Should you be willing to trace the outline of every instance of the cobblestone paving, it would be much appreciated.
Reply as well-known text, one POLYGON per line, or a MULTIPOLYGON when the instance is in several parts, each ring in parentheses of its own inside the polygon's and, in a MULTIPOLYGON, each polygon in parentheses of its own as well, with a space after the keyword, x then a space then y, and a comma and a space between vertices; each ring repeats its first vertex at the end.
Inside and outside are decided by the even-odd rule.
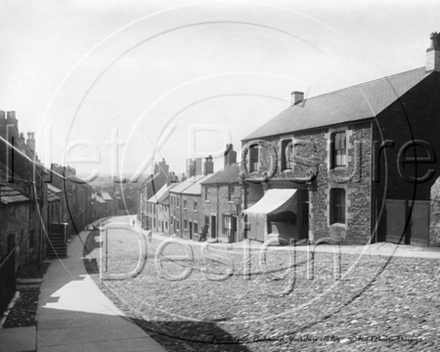
MULTIPOLYGON (((438 335, 440 323, 439 273, 440 261, 436 259, 372 256, 341 255, 340 259, 331 253, 316 253, 312 272, 311 257, 305 252, 294 252, 292 247, 277 247, 269 250, 264 257, 258 250, 229 250, 223 245, 215 245, 202 249, 198 244, 188 242, 185 246, 170 243, 158 256, 159 241, 155 240, 147 245, 147 260, 140 275, 131 279, 102 281, 96 273, 100 243, 95 242, 96 233, 92 233, 88 240, 89 257, 97 260, 87 262, 89 271, 102 290, 133 320, 170 351, 410 351, 440 351, 440 339, 438 335), (188 255, 193 260, 181 260, 188 255)), ((139 254, 137 239, 132 235, 116 232, 109 236, 107 272, 122 273, 135 269, 139 254)))
MULTIPOLYGON (((38 300, 40 289, 38 288, 24 288, 20 290, 20 297, 9 314, 2 328, 10 328, 32 326, 36 325, 35 317, 38 304, 38 300)), ((41 267, 31 272, 22 275, 23 278, 43 278, 50 264, 45 262, 41 267)))
POLYGON ((8 328, 21 327, 32 326, 36 325, 35 316, 38 305, 38 298, 40 291, 37 287, 33 289, 25 289, 20 292, 20 297, 18 301, 14 306, 7 318, 2 328, 8 328))

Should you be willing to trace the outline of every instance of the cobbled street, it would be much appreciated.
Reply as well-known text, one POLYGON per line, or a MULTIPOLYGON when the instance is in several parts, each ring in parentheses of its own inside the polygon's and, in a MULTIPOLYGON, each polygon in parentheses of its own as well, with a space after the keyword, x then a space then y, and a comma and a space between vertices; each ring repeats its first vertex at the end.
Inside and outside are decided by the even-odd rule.
MULTIPOLYGON (((193 242, 169 239, 170 243, 156 237, 147 246, 147 260, 139 275, 134 278, 119 280, 100 280, 95 263, 101 263, 99 231, 92 231, 88 239, 86 255, 96 261, 85 260, 89 271, 105 294, 123 311, 169 351, 317 351, 321 350, 344 351, 434 351, 439 349, 438 327, 440 319, 439 278, 439 260, 434 259, 342 254, 340 258, 333 253, 316 253, 312 269, 310 254, 305 251, 295 251, 293 247, 270 247, 266 252, 258 248, 243 249, 236 245, 221 244, 203 245, 193 242)), ((108 231, 108 260, 104 261, 109 274, 122 274, 132 271, 138 265, 139 243, 144 243, 142 237, 126 230, 108 231)))

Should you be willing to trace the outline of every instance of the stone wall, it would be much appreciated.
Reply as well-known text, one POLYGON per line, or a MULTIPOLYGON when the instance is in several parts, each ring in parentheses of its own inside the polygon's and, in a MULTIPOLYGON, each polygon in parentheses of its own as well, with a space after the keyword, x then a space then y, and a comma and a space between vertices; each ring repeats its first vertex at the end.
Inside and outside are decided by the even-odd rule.
POLYGON ((7 221, 3 220, 0 225, 0 257, 5 257, 6 253, 7 239, 8 235, 15 235, 15 241, 16 251, 15 255, 16 271, 19 276, 24 273, 32 271, 39 266, 44 258, 45 251, 44 249, 45 243, 44 238, 44 234, 38 212, 32 210, 33 205, 29 202, 25 202, 12 205, 2 206, 0 213, 1 219, 7 219, 7 221), (29 238, 33 233, 33 239, 29 238))
MULTIPOLYGON (((226 242, 228 239, 227 234, 224 233, 223 228, 223 215, 225 214, 232 215, 237 217, 237 241, 243 240, 241 228, 242 226, 241 215, 241 209, 240 204, 237 206, 234 200, 228 202, 228 189, 229 185, 225 184, 214 186, 203 186, 201 206, 200 210, 201 214, 201 220, 204 225, 204 215, 210 216, 215 215, 217 220, 216 229, 217 237, 226 242), (208 187, 209 189, 208 201, 205 201, 204 195, 208 187)), ((234 198, 240 198, 241 200, 242 186, 238 184, 234 184, 234 198)), ((212 230, 210 227, 209 232, 209 236, 212 230)))
MULTIPOLYGON (((200 227, 201 221, 199 211, 199 205, 201 202, 201 197, 197 195, 188 195, 182 194, 182 224, 181 222, 182 229, 182 237, 186 239, 191 239, 190 236, 189 222, 193 223, 197 223, 198 227, 198 232, 200 232, 200 227), (198 202, 196 207, 194 210, 194 202, 198 202), (186 219, 187 224, 186 229, 184 225, 186 219), (186 199, 186 207, 183 205, 186 199)), ((192 237, 193 240, 199 240, 195 235, 193 226, 192 237)))
POLYGON ((261 170, 274 170, 273 175, 267 180, 263 182, 273 189, 270 184, 283 180, 293 188, 308 189, 310 200, 309 207, 310 217, 309 228, 311 232, 310 239, 314 241, 327 237, 331 237, 343 243, 353 243, 362 244, 367 242, 370 238, 371 214, 371 123, 362 123, 358 124, 352 124, 334 129, 329 128, 282 136, 269 137, 264 139, 274 150, 269 152, 267 148, 260 149, 260 171, 250 174, 250 178, 258 179, 265 175, 261 170), (347 167, 342 167, 335 170, 329 170, 330 158, 331 134, 340 131, 346 131, 347 137, 347 167), (330 192, 331 188, 343 188, 346 192, 346 225, 330 225, 330 192), (281 171, 282 143, 284 139, 292 139, 301 141, 294 149, 294 169, 281 171), (304 181, 310 174, 315 176, 309 183, 304 181), (275 167, 273 160, 275 156, 275 167))
POLYGON ((432 185, 431 191, 430 214, 430 244, 436 246, 440 246, 440 178, 438 178, 433 186, 432 185))

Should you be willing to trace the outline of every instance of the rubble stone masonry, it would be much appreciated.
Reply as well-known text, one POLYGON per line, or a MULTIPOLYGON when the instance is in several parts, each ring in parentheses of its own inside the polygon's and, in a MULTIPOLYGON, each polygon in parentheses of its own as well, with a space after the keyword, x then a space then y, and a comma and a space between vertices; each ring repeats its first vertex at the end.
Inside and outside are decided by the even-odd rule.
MULTIPOLYGON (((278 188, 271 184, 284 179, 290 188, 309 189, 309 237, 313 242, 326 237, 330 237, 345 244, 364 244, 370 239, 371 215, 371 135, 371 122, 345 125, 337 128, 329 128, 317 129, 311 132, 304 132, 281 136, 276 136, 264 138, 274 149, 275 153, 267 148, 260 148, 260 170, 270 170, 273 157, 276 153, 276 168, 274 176, 267 183, 267 187, 278 188), (336 170, 330 170, 330 155, 332 134, 339 131, 345 131, 347 136, 347 167, 341 167, 336 170), (331 188, 344 188, 346 193, 346 224, 330 224, 330 192, 331 188), (294 166, 292 170, 281 171, 282 141, 290 139, 294 140, 294 166), (311 174, 315 174, 314 179, 309 183, 297 182, 295 178, 303 178, 311 174)), ((249 178, 257 178, 261 176, 261 172, 251 173, 249 178)))

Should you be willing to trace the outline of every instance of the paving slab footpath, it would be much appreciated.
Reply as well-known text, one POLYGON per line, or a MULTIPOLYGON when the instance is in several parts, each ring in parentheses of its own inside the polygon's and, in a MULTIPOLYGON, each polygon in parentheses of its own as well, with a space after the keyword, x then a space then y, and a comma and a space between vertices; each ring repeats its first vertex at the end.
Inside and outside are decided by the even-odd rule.
POLYGON ((167 352, 164 348, 139 327, 128 319, 99 289, 88 274, 83 263, 83 245, 89 233, 85 231, 74 237, 68 249, 68 258, 54 259, 48 270, 41 285, 36 319, 38 327, 16 328, 0 330, 0 352, 28 352, 32 351, 45 352, 95 352, 99 351, 114 352, 142 351, 149 352, 167 352))
POLYGON ((83 263, 83 246, 89 233, 85 231, 75 237, 70 245, 68 258, 54 260, 46 273, 41 289, 36 319, 37 323, 36 339, 38 352, 97 351, 116 352, 133 351, 166 352, 166 350, 139 327, 130 321, 125 316, 100 290, 87 273, 83 263))

